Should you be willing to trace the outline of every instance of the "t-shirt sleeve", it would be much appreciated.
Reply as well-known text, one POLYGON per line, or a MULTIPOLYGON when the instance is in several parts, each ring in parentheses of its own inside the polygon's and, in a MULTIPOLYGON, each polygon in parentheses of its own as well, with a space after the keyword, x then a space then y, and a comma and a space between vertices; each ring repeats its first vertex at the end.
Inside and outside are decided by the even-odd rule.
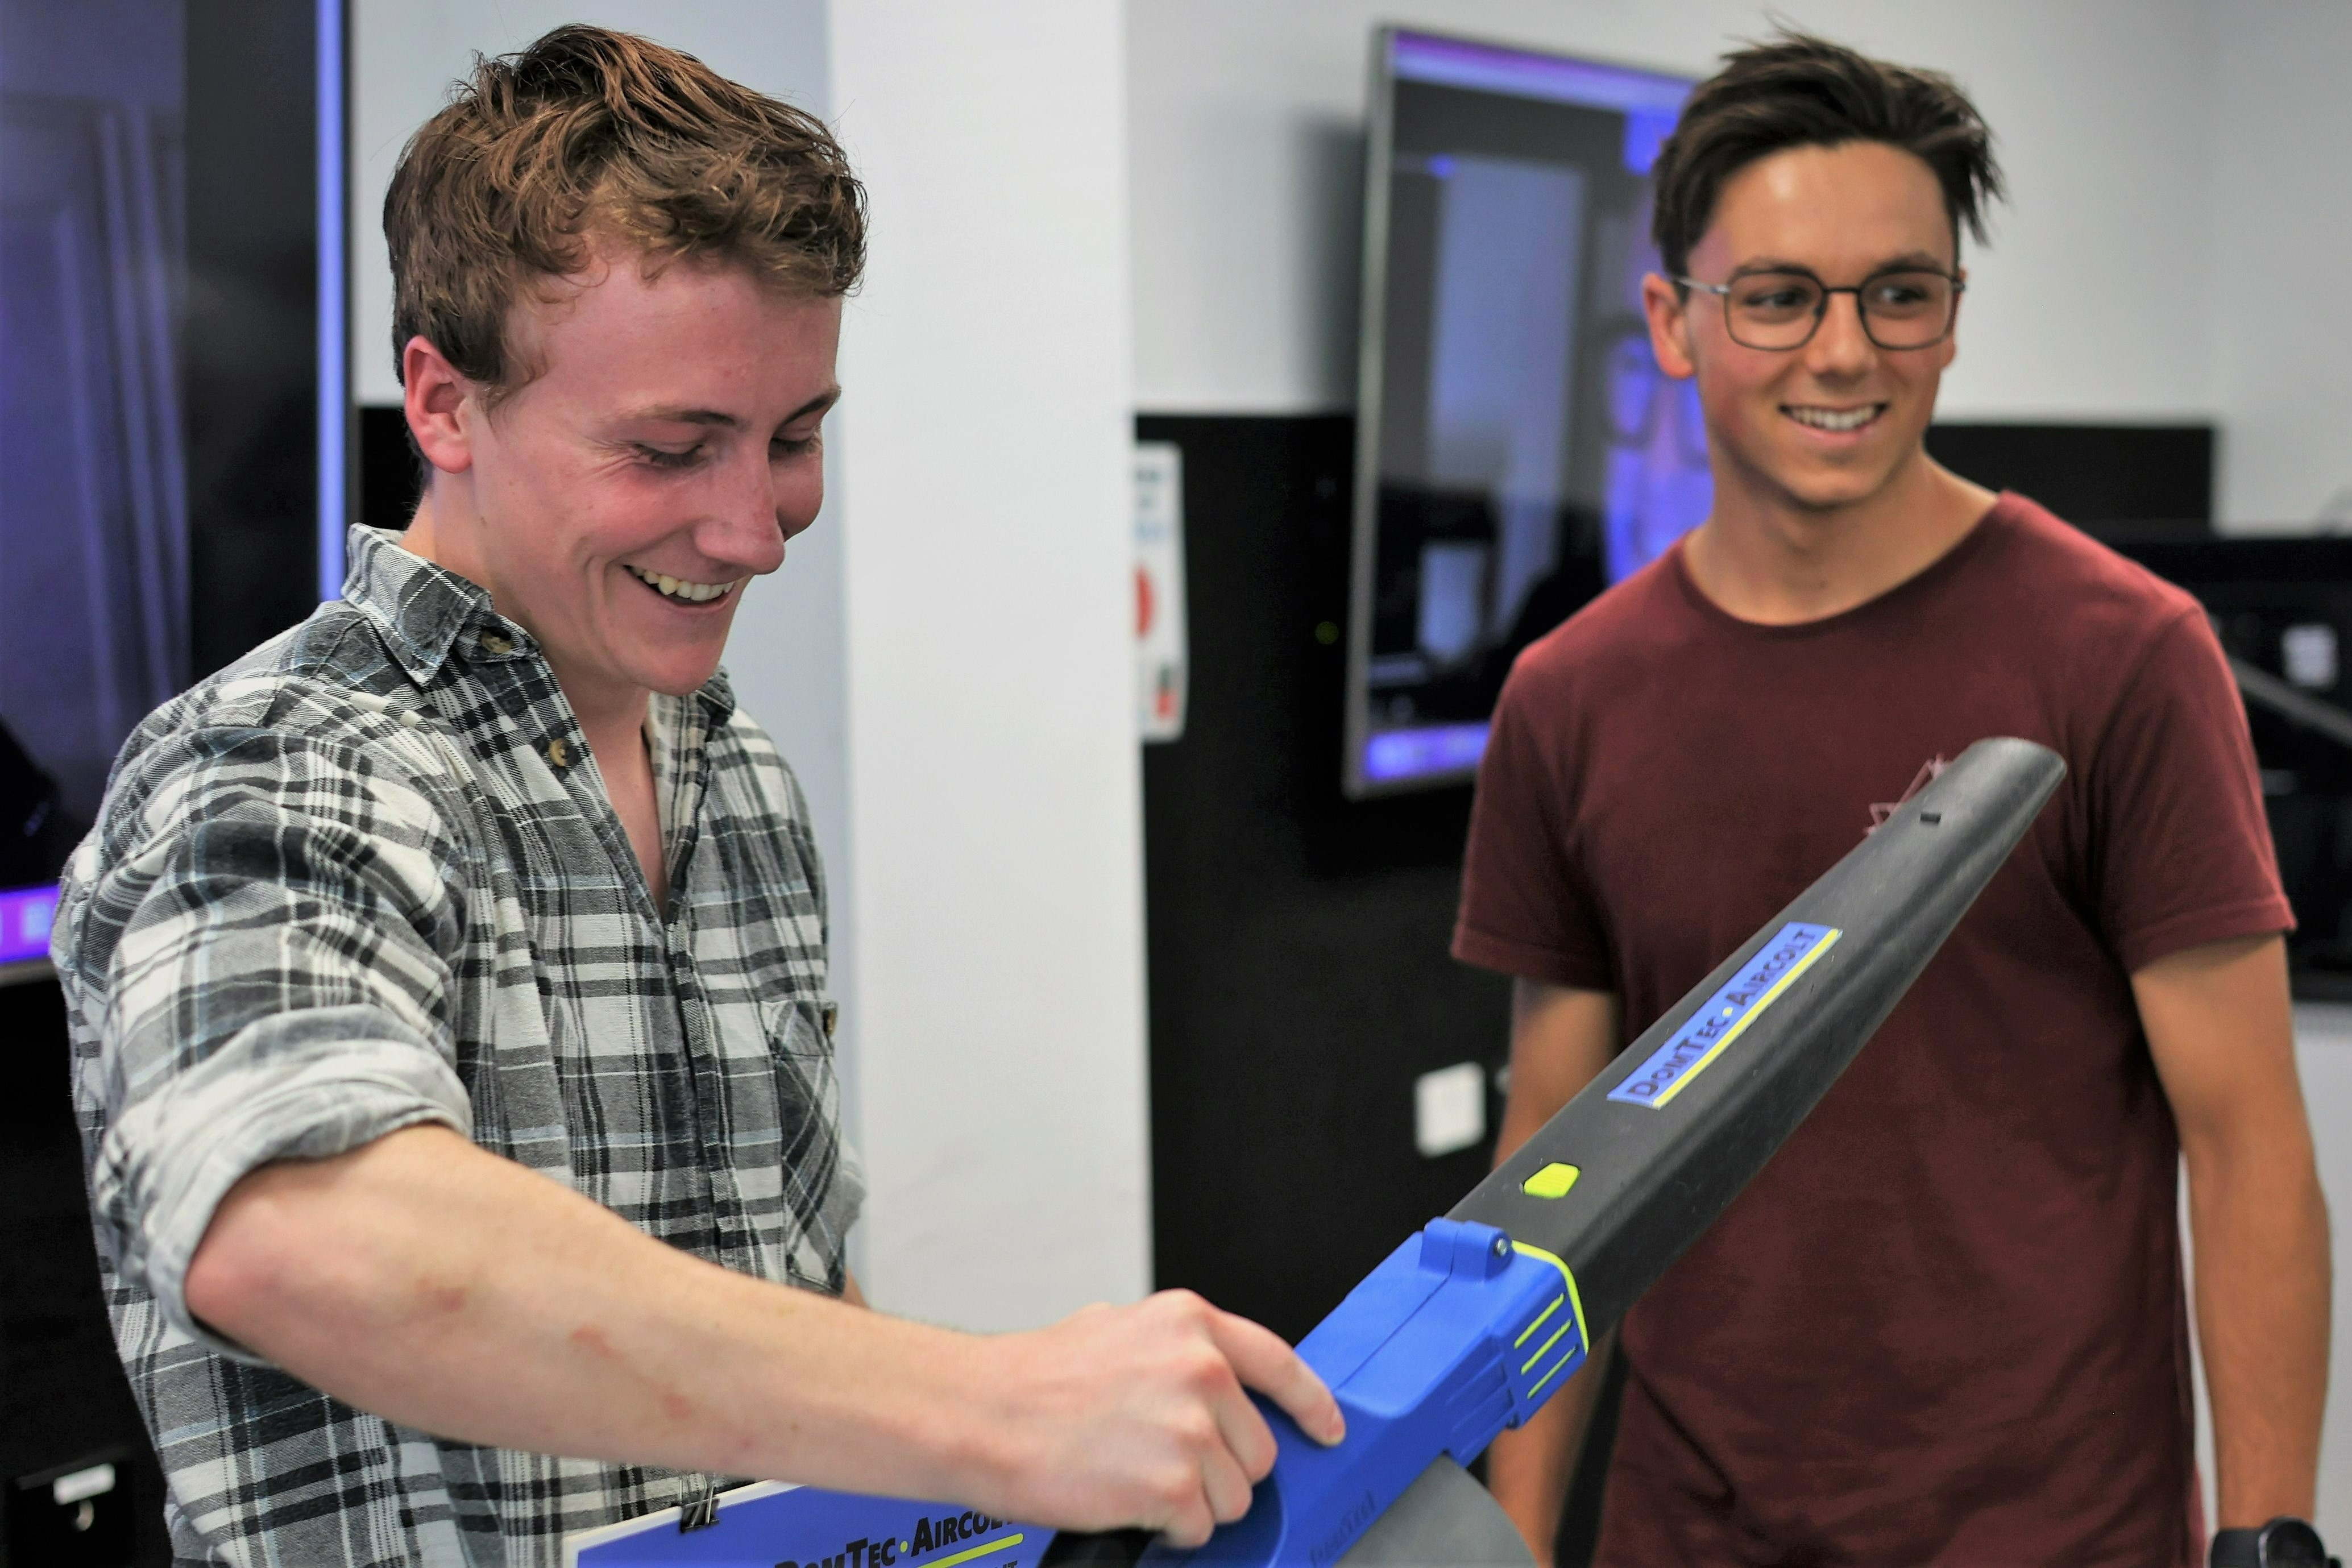
POLYGON ((125 1277, 145 1286, 173 1325, 222 1354, 254 1359, 196 1320, 185 1305, 185 1275, 218 1204, 243 1175, 276 1159, 341 1154, 404 1127, 432 1121, 468 1132, 472 1116, 445 1009, 462 926, 449 841, 429 800, 362 746, 257 728, 200 734, 109 803, 109 817, 70 867, 55 956, 81 1023, 75 1068, 97 1237, 125 1277))
POLYGON ((1478 776, 1452 952, 1460 961, 1520 977, 1578 989, 1613 991, 1616 982, 1604 924, 1577 863, 1569 825, 1574 805, 1548 752, 1529 683, 1516 673, 1502 694, 1478 776))
POLYGON ((2100 927, 2128 973, 2205 942, 2290 931, 2295 922, 2279 879, 2242 702, 2220 646, 2200 612, 2190 608, 2164 627, 2129 681, 2091 767, 2100 927))

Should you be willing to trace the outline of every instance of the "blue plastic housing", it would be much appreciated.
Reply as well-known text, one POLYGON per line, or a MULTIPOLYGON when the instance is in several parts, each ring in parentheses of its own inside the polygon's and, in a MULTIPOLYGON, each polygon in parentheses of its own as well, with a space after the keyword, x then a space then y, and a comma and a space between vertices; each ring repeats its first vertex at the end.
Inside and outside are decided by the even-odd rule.
POLYGON ((1301 1355, 1330 1385, 1348 1419, 1344 1442, 1327 1449, 1269 1408, 1280 1450, 1273 1472, 1257 1489, 1251 1512, 1192 1552, 1153 1546, 1144 1562, 1327 1568, 1443 1453, 1466 1466, 1504 1429, 1523 1423, 1571 1376, 1589 1353, 1581 1307, 1567 1268, 1549 1255, 1511 1241, 1495 1226, 1438 1218, 1391 1254, 1298 1346, 1301 1355))
POLYGON ((568 1542, 562 1568, 1034 1568, 1055 1531, 935 1503, 798 1487, 755 1487, 723 1495, 715 1525, 681 1533, 676 1510, 568 1542))
MULTIPOLYGON (((1589 1352, 1580 1302, 1565 1265, 1489 1226, 1439 1218, 1399 1247, 1300 1344, 1300 1353, 1333 1390, 1347 1416, 1348 1436, 1329 1449, 1305 1436, 1283 1414, 1265 1407, 1280 1449, 1273 1472, 1257 1489, 1251 1511, 1192 1552, 1151 1547, 1145 1562, 1328 1568, 1442 1453, 1467 1465, 1504 1427, 1519 1425, 1576 1372, 1589 1352)), ((681 1536, 673 1521, 573 1548, 576 1568, 646 1568, 657 1564, 774 1568, 1013 1568, 1034 1563, 1054 1532, 912 1501, 796 1489, 724 1500, 716 1527, 681 1536)))

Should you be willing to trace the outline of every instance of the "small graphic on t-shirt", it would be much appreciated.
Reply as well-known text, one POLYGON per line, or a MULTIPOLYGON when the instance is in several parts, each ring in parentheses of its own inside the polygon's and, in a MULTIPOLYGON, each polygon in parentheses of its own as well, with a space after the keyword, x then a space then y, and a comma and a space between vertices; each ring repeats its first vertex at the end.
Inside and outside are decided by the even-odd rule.
POLYGON ((1925 763, 1899 798, 1892 802, 1872 803, 1869 806, 1871 824, 1865 831, 1866 836, 1886 823, 1902 805, 1913 798, 1948 765, 1948 760, 1937 753, 1925 763))

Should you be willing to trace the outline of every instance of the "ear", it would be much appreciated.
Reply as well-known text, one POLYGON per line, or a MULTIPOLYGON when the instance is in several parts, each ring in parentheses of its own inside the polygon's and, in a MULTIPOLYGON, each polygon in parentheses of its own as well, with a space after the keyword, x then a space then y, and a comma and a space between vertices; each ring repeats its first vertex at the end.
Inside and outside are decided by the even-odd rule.
POLYGON ((1675 285, 1655 272, 1645 275, 1642 286, 1643 301, 1654 353, 1661 370, 1670 377, 1685 380, 1696 374, 1696 361, 1690 336, 1690 300, 1675 285))
POLYGON ((439 471, 457 473, 471 468, 470 437, 461 415, 466 404, 477 395, 473 384, 455 370, 439 350, 422 334, 410 338, 402 353, 404 415, 422 456, 439 471))
POLYGON ((1954 300, 1951 329, 1939 349, 1938 370, 1948 368, 1957 356, 1958 318, 1964 309, 1966 297, 1965 286, 1968 275, 1965 267, 1956 267, 1954 276, 1963 286, 1954 300))

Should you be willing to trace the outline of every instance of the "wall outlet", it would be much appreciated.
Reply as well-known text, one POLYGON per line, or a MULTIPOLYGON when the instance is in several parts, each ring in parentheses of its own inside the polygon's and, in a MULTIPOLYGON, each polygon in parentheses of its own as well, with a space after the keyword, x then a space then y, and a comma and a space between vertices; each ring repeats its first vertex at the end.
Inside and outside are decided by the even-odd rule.
POLYGON ((1416 1148, 1424 1158, 1435 1158, 1474 1146, 1486 1135, 1486 1074, 1480 1063, 1464 1062, 1420 1075, 1414 1082, 1416 1148))

